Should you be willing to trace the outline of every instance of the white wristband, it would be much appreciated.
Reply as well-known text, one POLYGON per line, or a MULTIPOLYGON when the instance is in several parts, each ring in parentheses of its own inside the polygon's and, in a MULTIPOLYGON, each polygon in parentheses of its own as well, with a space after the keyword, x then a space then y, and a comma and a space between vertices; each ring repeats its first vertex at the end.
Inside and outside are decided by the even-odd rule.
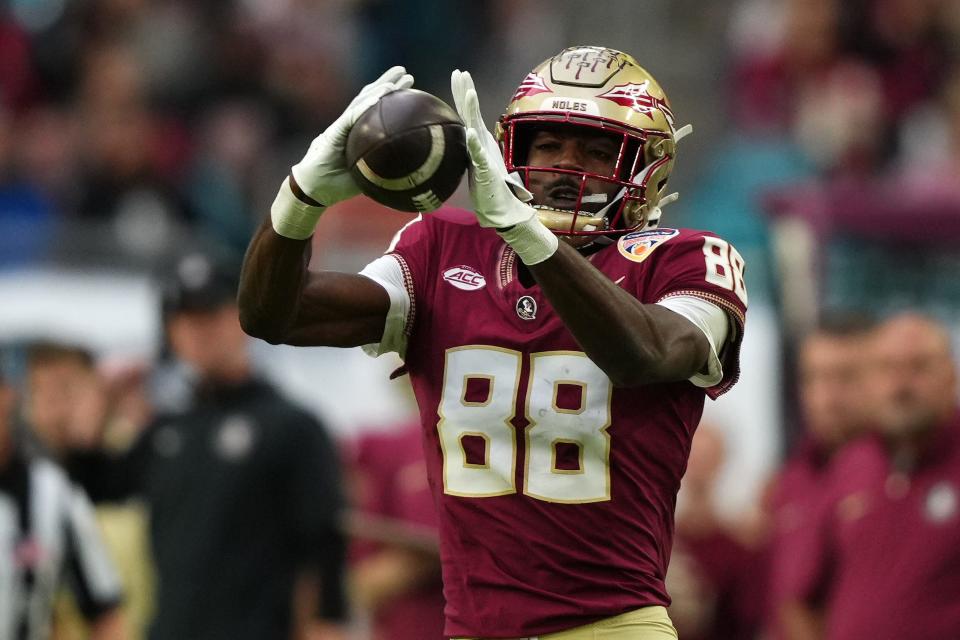
POLYGON ((533 265, 545 261, 555 253, 558 247, 558 238, 541 222, 537 216, 532 216, 531 218, 508 229, 497 232, 505 242, 512 247, 525 265, 533 265))
POLYGON ((289 178, 285 178, 271 207, 270 215, 273 228, 280 235, 292 239, 301 240, 309 238, 313 233, 318 220, 327 207, 308 205, 295 196, 289 183, 289 178))

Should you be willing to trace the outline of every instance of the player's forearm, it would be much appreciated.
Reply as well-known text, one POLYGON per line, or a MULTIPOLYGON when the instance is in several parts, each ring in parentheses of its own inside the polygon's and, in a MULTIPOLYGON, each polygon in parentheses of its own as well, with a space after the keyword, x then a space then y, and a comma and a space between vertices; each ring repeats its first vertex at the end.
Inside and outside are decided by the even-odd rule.
POLYGON ((635 386, 643 384, 684 380, 695 374, 706 362, 709 346, 705 337, 692 323, 666 308, 641 303, 610 280, 567 244, 561 242, 556 253, 544 262, 529 267, 554 308, 585 352, 609 377, 616 386, 635 386))
POLYGON ((245 256, 241 273, 238 297, 241 325, 249 335, 274 343, 281 343, 293 326, 299 310, 301 296, 307 277, 307 266, 310 255, 309 240, 296 240, 284 237, 275 232, 268 217, 256 231, 245 256))

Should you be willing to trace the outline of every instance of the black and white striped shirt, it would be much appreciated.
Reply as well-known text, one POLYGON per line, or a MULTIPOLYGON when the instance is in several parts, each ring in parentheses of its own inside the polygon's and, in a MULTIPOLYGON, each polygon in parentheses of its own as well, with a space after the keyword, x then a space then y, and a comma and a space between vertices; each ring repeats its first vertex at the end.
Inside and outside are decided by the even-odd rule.
POLYGON ((116 606, 121 598, 120 583, 102 541, 91 504, 83 490, 74 485, 57 465, 43 458, 25 459, 16 452, 0 472, 0 640, 47 640, 50 634, 52 610, 56 594, 64 580, 72 587, 81 610, 90 619, 116 606))

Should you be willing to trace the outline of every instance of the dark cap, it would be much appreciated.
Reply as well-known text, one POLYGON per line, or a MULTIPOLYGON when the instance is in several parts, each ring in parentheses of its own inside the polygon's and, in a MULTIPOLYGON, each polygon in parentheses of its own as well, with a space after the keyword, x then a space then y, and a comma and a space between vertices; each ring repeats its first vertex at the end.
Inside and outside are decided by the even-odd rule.
POLYGON ((174 266, 166 283, 164 294, 164 310, 166 314, 183 311, 211 311, 236 302, 237 283, 233 271, 206 254, 194 253, 181 257, 174 266))

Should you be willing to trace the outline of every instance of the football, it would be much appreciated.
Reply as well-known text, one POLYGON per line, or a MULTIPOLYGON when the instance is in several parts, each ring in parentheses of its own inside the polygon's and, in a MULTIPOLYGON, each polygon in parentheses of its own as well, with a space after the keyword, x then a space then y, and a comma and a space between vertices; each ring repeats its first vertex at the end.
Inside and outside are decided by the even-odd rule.
POLYGON ((362 114, 349 133, 346 144, 346 158, 353 176, 362 192, 381 204, 400 211, 429 212, 438 208, 452 195, 459 185, 468 163, 464 126, 456 111, 440 99, 428 93, 412 89, 402 89, 387 94, 372 107, 362 114))

